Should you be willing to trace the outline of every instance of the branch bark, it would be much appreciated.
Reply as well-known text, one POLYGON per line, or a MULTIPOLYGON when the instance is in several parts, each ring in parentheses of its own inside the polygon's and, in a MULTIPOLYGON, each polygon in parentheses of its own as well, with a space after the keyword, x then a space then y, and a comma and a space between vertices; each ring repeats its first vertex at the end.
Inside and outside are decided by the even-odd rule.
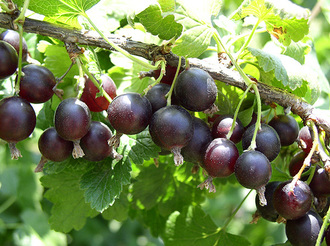
MULTIPOLYGON (((298 115, 304 120, 311 119, 330 136, 330 113, 315 108, 298 97, 283 90, 259 82, 257 83, 261 98, 266 102, 274 102, 285 108, 290 108, 293 113, 298 115)), ((80 45, 93 46, 113 50, 113 48, 96 33, 92 31, 84 32, 80 30, 54 24, 42 21, 26 18, 23 28, 25 32, 38 34, 54 38, 62 41, 65 43, 76 43, 80 45)), ((148 44, 136 41, 129 38, 115 35, 110 35, 109 39, 131 54, 144 58, 151 61, 158 57, 164 57, 168 64, 176 67, 178 63, 178 57, 171 52, 164 54, 163 47, 153 44, 148 44)), ((237 71, 232 70, 218 63, 216 60, 214 63, 194 58, 189 60, 189 65, 193 67, 198 67, 207 71, 214 79, 245 90, 247 88, 242 78, 237 71)), ((0 13, 0 27, 8 29, 14 29, 13 21, 17 16, 4 13, 0 13)), ((182 62, 182 67, 186 66, 184 58, 182 62)))

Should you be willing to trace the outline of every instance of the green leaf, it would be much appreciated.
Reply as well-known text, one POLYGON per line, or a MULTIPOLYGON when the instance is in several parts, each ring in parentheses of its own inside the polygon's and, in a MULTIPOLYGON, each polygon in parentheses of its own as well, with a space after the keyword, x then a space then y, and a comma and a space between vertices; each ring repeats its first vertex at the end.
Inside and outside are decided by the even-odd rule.
POLYGON ((102 212, 102 217, 107 220, 112 220, 114 219, 118 221, 123 221, 127 219, 128 217, 129 205, 130 205, 128 200, 127 197, 127 191, 122 191, 124 192, 121 192, 120 196, 115 202, 112 206, 110 206, 102 212))
POLYGON ((305 56, 311 51, 311 47, 309 45, 302 42, 297 42, 299 43, 294 42, 290 42, 292 43, 288 46, 283 54, 287 56, 291 57, 296 60, 301 64, 303 65, 305 62, 305 56))
POLYGON ((252 15, 257 17, 260 21, 264 21, 266 24, 267 31, 280 41, 282 43, 287 46, 291 44, 291 40, 297 42, 305 37, 309 32, 308 21, 310 13, 308 9, 299 6, 293 3, 288 0, 279 1, 273 0, 247 0, 242 3, 240 7, 237 11, 232 17, 236 20, 241 19, 247 16, 252 15))
POLYGON ((193 57, 197 57, 201 55, 208 47, 210 43, 212 35, 213 35, 213 29, 209 27, 206 25, 196 25, 196 26, 185 31, 184 32, 180 38, 176 41, 175 45, 172 50, 172 52, 179 56, 193 57))
POLYGON ((161 7, 162 11, 165 12, 174 11, 176 6, 176 4, 175 0, 157 0, 157 1, 161 7))
POLYGON ((243 237, 227 233, 220 228, 216 226, 210 217, 198 206, 190 206, 185 208, 182 212, 176 212, 172 213, 167 222, 165 231, 164 236, 165 245, 176 246, 189 246, 193 245, 198 246, 210 245, 219 246, 223 245, 230 246, 236 246, 238 245, 243 246, 250 245, 249 241, 244 238, 243 237))
POLYGON ((252 55, 256 57, 259 65, 262 70, 261 73, 261 77, 263 82, 282 88, 287 88, 293 92, 298 96, 303 97, 307 95, 307 99, 310 103, 314 103, 318 97, 319 93, 318 85, 317 74, 307 67, 302 65, 294 59, 286 55, 269 53, 261 50, 252 48, 248 48, 252 55), (273 73, 276 79, 275 81, 273 77, 273 73), (311 93, 309 95, 306 93, 311 93))
POLYGON ((85 225, 87 218, 97 216, 98 212, 91 209, 89 204, 85 203, 84 192, 80 188, 80 179, 84 172, 83 170, 67 168, 62 171, 63 172, 42 176, 41 181, 43 186, 48 189, 44 196, 53 203, 53 205, 49 222, 53 230, 67 233, 71 231, 72 229, 79 230, 85 225))
POLYGON ((74 18, 78 16, 79 14, 83 13, 92 7, 100 1, 101 0, 30 0, 29 7, 29 9, 37 13, 47 16, 58 16, 65 15, 69 16, 70 15, 74 18))
POLYGON ((91 208, 96 210, 102 212, 114 203, 116 198, 118 198, 123 188, 123 186, 129 184, 130 180, 130 176, 131 166, 130 162, 127 156, 124 156, 122 160, 117 163, 113 166, 112 161, 109 157, 103 161, 97 163, 94 168, 87 172, 81 177, 80 184, 80 188, 84 191, 85 201, 90 204, 91 208))
POLYGON ((55 111, 51 108, 51 104, 50 100, 43 104, 43 106, 39 112, 38 111, 36 127, 37 128, 44 130, 52 126, 53 126, 53 120, 55 111))
POLYGON ((158 35, 159 38, 165 40, 170 40, 171 38, 180 36, 180 35, 182 31, 182 25, 178 23, 174 20, 174 15, 167 15, 163 18, 160 7, 157 5, 150 5, 150 6, 138 14, 136 15, 139 19, 140 21, 146 29, 146 30, 154 35, 158 35))

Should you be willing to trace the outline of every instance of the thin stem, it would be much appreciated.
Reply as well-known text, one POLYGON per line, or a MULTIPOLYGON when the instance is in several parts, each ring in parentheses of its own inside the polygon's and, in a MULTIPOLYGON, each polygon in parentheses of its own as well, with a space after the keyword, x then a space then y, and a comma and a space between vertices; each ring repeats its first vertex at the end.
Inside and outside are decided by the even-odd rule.
POLYGON ((83 70, 91 80, 93 83, 107 100, 110 104, 112 101, 112 100, 110 96, 108 94, 99 83, 89 71, 85 65, 81 62, 80 58, 76 59, 79 60, 80 60, 81 67, 83 70))
POLYGON ((248 149, 250 150, 254 150, 256 147, 256 137, 258 132, 261 127, 261 114, 262 106, 259 91, 256 85, 253 82, 252 87, 255 93, 257 101, 257 120, 256 120, 254 133, 252 138, 251 143, 248 149))
POLYGON ((324 218, 321 229, 320 229, 317 240, 315 246, 317 246, 321 245, 323 239, 323 235, 327 225, 328 225, 328 222, 330 218, 330 206, 325 217, 324 218))
POLYGON ((178 64, 174 79, 173 78, 173 82, 169 91, 165 96, 166 98, 167 96, 167 105, 171 105, 171 99, 174 88, 174 86, 176 82, 177 77, 179 73, 181 66, 181 56, 179 56, 178 64))
POLYGON ((0 209, 0 214, 2 213, 8 208, 16 201, 16 197, 14 196, 10 196, 12 197, 9 197, 6 201, 1 204, 0 209))
POLYGON ((235 216, 239 210, 242 206, 245 201, 252 192, 253 190, 252 188, 243 199, 241 202, 231 215, 228 219, 225 224, 222 228, 222 230, 225 230, 228 226, 231 221, 235 216))
POLYGON ((239 102, 236 109, 234 114, 233 121, 231 128, 226 137, 229 140, 232 135, 235 128, 236 122, 236 121, 241 105, 243 102, 247 94, 251 88, 252 86, 252 84, 250 84, 247 89, 246 89, 239 102))
POLYGON ((146 68, 151 70, 155 70, 159 68, 158 67, 159 63, 154 65, 151 65, 151 64, 140 59, 136 57, 131 55, 131 54, 114 43, 107 38, 98 28, 89 17, 86 13, 80 13, 99 34, 103 39, 117 51, 119 52, 128 58, 146 68))
POLYGON ((257 29, 261 21, 259 18, 251 31, 249 36, 247 40, 246 40, 244 44, 241 48, 238 53, 238 58, 239 58, 241 54, 246 48, 249 44, 251 42, 252 38, 256 32, 257 29))
POLYGON ((80 99, 83 92, 83 90, 80 84, 81 84, 81 81, 83 77, 83 65, 79 57, 78 56, 75 60, 78 67, 79 73, 79 77, 78 81, 77 86, 78 93, 77 98, 80 99))

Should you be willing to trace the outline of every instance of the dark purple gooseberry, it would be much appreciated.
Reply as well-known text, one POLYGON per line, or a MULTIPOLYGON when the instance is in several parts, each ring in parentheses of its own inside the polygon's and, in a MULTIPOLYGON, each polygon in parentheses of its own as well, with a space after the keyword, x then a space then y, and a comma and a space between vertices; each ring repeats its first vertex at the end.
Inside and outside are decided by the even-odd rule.
POLYGON ((40 161, 38 165, 35 170, 35 172, 41 172, 43 169, 44 164, 49 160, 52 161, 56 162, 60 162, 65 160, 70 157, 73 150, 73 142, 66 140, 65 140, 59 136, 55 128, 54 127, 50 127, 43 132, 39 138, 38 143, 38 147, 40 152, 42 156, 40 161))
MULTIPOLYGON (((296 175, 299 171, 300 170, 307 155, 304 151, 300 151, 294 155, 290 161, 289 166, 289 172, 292 177, 296 175)), ((309 171, 309 167, 308 167, 304 170, 305 173, 308 169, 309 171)))
POLYGON ((273 118, 268 124, 274 128, 278 134, 281 142, 281 146, 288 146, 294 143, 296 140, 298 136, 299 130, 299 126, 296 120, 290 115, 278 115, 274 117, 273 118))
POLYGON ((18 58, 17 53, 13 46, 4 41, 0 41, 0 58, 1 56, 0 63, 0 80, 5 79, 12 75, 17 70, 18 66, 18 58))
MULTIPOLYGON (((233 116, 231 115, 221 115, 216 118, 216 119, 213 124, 212 129, 212 137, 215 138, 226 138, 226 137, 232 126, 233 120, 233 116)), ((242 136, 244 132, 244 128, 242 124, 239 119, 236 119, 235 127, 232 136, 231 134, 230 140, 236 143, 240 142, 242 138, 242 136)))
POLYGON ((53 96, 54 92, 54 87, 56 84, 56 80, 53 74, 50 70, 45 67, 38 65, 30 64, 23 67, 22 71, 24 75, 21 77, 20 84, 20 88, 19 95, 31 103, 43 103, 49 100, 53 96))
POLYGON ((194 126, 192 118, 190 114, 186 110, 179 106, 175 105, 171 105, 162 108, 155 112, 151 118, 149 126, 149 131, 152 139, 155 144, 165 149, 171 150, 174 155, 174 161, 177 166, 183 163, 183 158, 181 155, 181 149, 189 143, 193 136, 194 130, 194 126))
POLYGON ((269 182, 265 187, 265 196, 267 203, 266 205, 262 206, 260 204, 259 194, 256 195, 255 202, 257 210, 261 217, 267 220, 272 222, 276 222, 276 221, 279 216, 278 212, 276 210, 273 205, 273 200, 272 202, 274 192, 277 187, 281 182, 277 181, 273 181, 275 182, 269 182))
POLYGON ((299 218, 294 220, 289 220, 286 222, 285 231, 289 242, 294 246, 309 246, 316 245, 317 238, 323 223, 322 219, 315 211, 311 210, 306 214, 299 218))
POLYGON ((312 147, 313 143, 312 135, 311 134, 308 126, 305 126, 300 129, 297 140, 299 145, 304 152, 308 154, 310 151, 312 147))
MULTIPOLYGON (((261 129, 259 129, 256 138, 256 149, 254 149, 261 152, 270 160, 268 161, 273 161, 278 155, 280 151, 281 147, 280 140, 278 135, 276 131, 270 126, 266 124, 262 123, 261 125, 261 129)), ((244 150, 248 149, 251 143, 253 136, 255 128, 255 124, 247 128, 243 135, 242 140, 242 145, 244 150)))
POLYGON ((158 84, 157 84, 150 89, 146 94, 146 98, 148 99, 151 104, 153 113, 157 111, 159 109, 163 107, 167 106, 167 98, 165 97, 166 95, 169 91, 171 87, 167 84, 162 83, 158 84))
POLYGON ((192 120, 193 120, 194 130, 192 138, 186 146, 182 148, 181 152, 184 158, 184 160, 189 162, 201 164, 203 163, 203 161, 206 149, 208 145, 213 139, 211 135, 211 132, 208 126, 203 120, 199 119, 200 118, 193 117, 192 120))
MULTIPOLYGON (((166 71, 161 80, 160 83, 164 83, 170 85, 172 85, 177 69, 177 67, 166 64, 166 71)), ((154 71, 154 76, 157 80, 160 75, 160 70, 162 69, 158 69, 154 71)), ((184 70, 180 69, 179 73, 183 71, 184 70)))
POLYGON ((214 103, 216 99, 217 93, 217 87, 212 77, 205 71, 201 69, 197 68, 191 68, 184 71, 178 76, 174 86, 174 93, 176 98, 183 107, 189 110, 194 111, 202 111, 210 109, 214 103))
POLYGON ((12 154, 12 158, 16 159, 21 156, 19 151, 15 147, 15 143, 25 139, 32 133, 35 127, 36 123, 36 117, 35 112, 29 102, 22 98, 15 96, 11 97, 3 98, 0 102, 0 138, 8 142, 10 146, 12 154))
POLYGON ((247 188, 254 189, 258 190, 259 188, 263 187, 267 184, 270 179, 272 171, 270 162, 265 155, 258 151, 246 151, 241 154, 238 158, 235 164, 234 170, 236 178, 241 185, 247 188))
POLYGON ((209 144, 206 150, 203 163, 203 167, 208 173, 211 177, 227 177, 233 173, 235 164, 239 156, 239 153, 237 148, 233 142, 227 139, 223 138, 216 138, 209 144))
POLYGON ((82 137, 86 135, 90 127, 91 121, 91 115, 88 106, 83 102, 78 99, 74 98, 69 98, 62 101, 58 106, 55 112, 54 121, 54 125, 57 132, 63 139, 69 140, 74 142, 74 149, 72 154, 74 158, 82 157, 84 154, 80 147, 79 142, 82 137))
POLYGON ((150 103, 146 97, 144 97, 137 93, 126 93, 118 96, 111 102, 107 110, 108 116, 110 123, 115 130, 120 133, 130 135, 139 133, 143 131, 148 125, 150 121, 152 114, 152 108, 150 103))
MULTIPOLYGON (((18 54, 19 54, 19 44, 20 40, 19 33, 13 30, 7 30, 0 34, 0 40, 2 40, 12 45, 18 54)), ((27 43, 23 36, 22 49, 22 60, 24 63, 27 59, 28 51, 27 43)))
POLYGON ((273 196, 273 204, 278 213, 284 218, 288 220, 294 220, 299 218, 303 216, 310 210, 313 198, 313 195, 311 190, 305 182, 298 180, 296 184, 292 184, 292 181, 287 181, 280 184, 276 189, 273 196))
POLYGON ((312 179, 309 185, 314 195, 315 196, 319 198, 322 197, 326 197, 330 195, 330 183, 329 176, 325 169, 324 168, 316 167, 316 169, 312 179))
POLYGON ((112 137, 112 133, 108 126, 101 122, 96 121, 92 121, 90 128, 86 135, 80 140, 80 145, 84 152, 85 153, 84 158, 90 161, 100 161, 110 156, 114 158, 114 154, 113 149, 108 143, 111 137, 112 137))

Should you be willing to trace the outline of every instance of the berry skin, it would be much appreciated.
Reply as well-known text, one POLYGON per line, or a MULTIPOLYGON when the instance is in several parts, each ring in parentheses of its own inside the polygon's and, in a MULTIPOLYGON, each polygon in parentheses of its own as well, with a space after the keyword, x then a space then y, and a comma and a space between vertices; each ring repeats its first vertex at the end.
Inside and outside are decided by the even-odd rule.
POLYGON ((326 197, 330 195, 330 181, 329 176, 325 169, 323 168, 316 167, 316 169, 312 179, 309 185, 314 195, 315 196, 319 198, 320 197, 326 197))
POLYGON ((209 144, 205 153, 203 164, 203 167, 208 173, 211 177, 228 177, 234 172, 234 168, 236 161, 239 157, 239 153, 237 148, 233 142, 227 139, 223 138, 216 138, 209 144))
MULTIPOLYGON (((0 40, 2 40, 12 45, 18 54, 19 52, 19 44, 20 40, 19 33, 15 31, 11 30, 7 30, 0 34, 0 40)), ((28 50, 27 44, 25 39, 23 37, 22 48, 22 60, 23 62, 27 60, 28 50)))
POLYGON ((287 181, 280 184, 276 189, 273 196, 273 204, 278 213, 284 218, 288 220, 294 220, 299 218, 303 216, 310 210, 313 198, 313 195, 311 190, 305 182, 298 180, 296 184, 292 184, 292 181, 287 181))
POLYGON ((281 142, 281 146, 288 146, 294 143, 296 140, 298 136, 299 130, 299 126, 296 120, 292 116, 288 115, 276 115, 268 124, 274 128, 278 134, 281 142))
MULTIPOLYGON (((289 166, 289 172, 292 177, 296 175, 299 171, 302 166, 304 161, 307 156, 307 155, 304 151, 300 151, 294 155, 290 161, 289 166)), ((304 172, 308 170, 309 168, 310 167, 306 167, 304 171, 304 172)))
POLYGON ((234 167, 235 175, 239 183, 243 186, 247 188, 254 189, 258 189, 266 185, 270 179, 272 171, 271 166, 269 161, 265 155, 258 151, 246 151, 241 154, 238 158, 234 167))
POLYGON ((163 107, 167 106, 167 99, 165 96, 169 91, 170 90, 170 86, 167 84, 159 83, 161 84, 157 84, 150 89, 146 94, 146 98, 148 99, 151 104, 153 113, 157 111, 159 109, 163 107))
POLYGON ((313 140, 309 129, 308 126, 305 126, 300 129, 297 140, 299 145, 304 152, 308 154, 309 153, 311 149, 313 144, 313 140))
POLYGON ((8 142, 9 144, 12 156, 12 159, 16 159, 22 155, 15 146, 16 143, 27 138, 33 131, 35 127, 36 123, 36 116, 34 110, 28 101, 22 98, 16 96, 4 98, 0 102, 0 138, 8 142))
POLYGON ((23 67, 22 71, 24 75, 21 78, 19 95, 31 103, 43 103, 49 100, 53 96, 54 92, 53 88, 56 84, 55 78, 53 74, 50 70, 45 67, 37 65, 31 64, 23 67))
POLYGON ((74 98, 69 98, 62 101, 58 106, 55 112, 54 121, 54 125, 57 132, 63 139, 73 141, 74 143, 74 149, 72 155, 75 159, 83 156, 84 154, 79 144, 80 139, 87 134, 90 127, 91 121, 91 115, 88 106, 83 102, 78 99, 74 98))
MULTIPOLYGON (((262 123, 261 125, 261 129, 259 129, 257 134, 256 141, 256 146, 257 146, 255 150, 262 152, 269 160, 269 161, 273 161, 278 155, 280 151, 281 146, 279 137, 276 131, 270 126, 266 124, 262 123)), ((242 145, 244 150, 248 149, 251 143, 255 128, 255 124, 247 128, 243 135, 242 140, 242 145)))
POLYGON ((35 127, 36 123, 36 116, 34 110, 30 104, 26 100, 16 96, 12 96, 14 97, 9 97, 5 98, 0 101, 0 138, 8 142, 18 142, 27 138, 33 131, 35 127))
POLYGON ((13 46, 4 41, 0 41, 0 58, 1 56, 0 63, 0 80, 5 79, 12 75, 17 70, 18 66, 18 58, 17 53, 13 46))
POLYGON ((139 133, 143 131, 148 125, 150 121, 152 114, 152 108, 150 103, 147 98, 143 97, 137 93, 128 93, 117 96, 112 102, 107 110, 108 116, 110 123, 115 130, 120 133, 130 135, 139 133))
POLYGON ((174 92, 175 96, 182 106, 187 109, 193 111, 202 111, 210 109, 214 103, 216 99, 217 93, 217 88, 215 83, 212 77, 208 73, 201 69, 197 68, 191 68, 184 71, 178 76, 174 86, 174 92))
POLYGON ((85 153, 84 158, 90 161, 100 161, 110 156, 112 156, 113 152, 113 150, 111 146, 110 146, 108 142, 112 136, 112 133, 108 126, 101 122, 93 121, 92 122, 90 128, 86 135, 80 140, 80 145, 84 152, 85 153))
POLYGON ((187 145, 192 138, 194 131, 194 127, 192 118, 188 112, 180 106, 175 105, 171 105, 162 108, 155 112, 152 117, 150 122, 149 129, 150 134, 153 142, 157 145, 165 149, 170 150, 174 153, 174 161, 176 165, 181 165, 183 162, 183 158, 180 153, 182 148, 187 145))
POLYGON ((266 188, 265 193, 265 197, 267 201, 267 205, 261 206, 260 203, 259 196, 257 193, 255 200, 256 207, 258 212, 260 215, 260 216, 269 221, 274 222, 276 221, 279 215, 275 208, 274 208, 272 200, 274 192, 277 187, 281 182, 277 181, 273 181, 275 182, 270 182, 264 187, 266 188))
POLYGON ((317 213, 312 210, 311 210, 307 212, 307 214, 303 216, 298 219, 293 220, 289 220, 286 222, 285 231, 288 239, 290 243, 294 246, 309 246, 316 245, 317 238, 323 223, 322 219, 317 213))
POLYGON ((39 138, 38 143, 38 147, 41 154, 47 159, 51 161, 58 162, 64 161, 65 160, 70 157, 71 154, 73 149, 73 144, 71 141, 65 140, 59 136, 55 128, 54 127, 50 127, 43 132, 39 138))
MULTIPOLYGON (((175 75, 177 68, 178 67, 174 67, 168 64, 167 63, 165 73, 162 78, 160 82, 160 83, 164 83, 170 85, 172 85, 175 75)), ((160 70, 162 69, 158 69, 154 71, 154 76, 157 80, 160 75, 160 70)), ((180 69, 179 73, 183 71, 184 70, 180 69)))
MULTIPOLYGON (((94 84, 90 78, 85 77, 85 85, 80 100, 86 103, 90 110, 90 111, 95 112, 100 112, 108 109, 110 103, 105 97, 101 96, 97 97, 97 93, 99 93, 99 90, 94 84)), ((116 86, 114 82, 108 75, 104 74, 103 73, 100 77, 101 81, 101 85, 105 92, 113 99, 117 96, 116 93, 116 86)))
MULTIPOLYGON (((215 138, 226 138, 227 135, 231 128, 233 121, 233 116, 229 115, 221 115, 217 117, 212 126, 212 137, 215 138)), ((232 135, 231 134, 230 140, 236 143, 240 142, 242 138, 242 136, 244 132, 244 128, 242 124, 239 119, 237 119, 235 124, 235 128, 232 135)))
POLYGON ((202 120, 198 118, 194 117, 193 118, 194 132, 192 137, 188 144, 184 147, 182 148, 181 152, 183 156, 185 161, 189 161, 189 162, 202 164, 207 146, 213 140, 211 134, 211 132, 207 124, 202 120))

